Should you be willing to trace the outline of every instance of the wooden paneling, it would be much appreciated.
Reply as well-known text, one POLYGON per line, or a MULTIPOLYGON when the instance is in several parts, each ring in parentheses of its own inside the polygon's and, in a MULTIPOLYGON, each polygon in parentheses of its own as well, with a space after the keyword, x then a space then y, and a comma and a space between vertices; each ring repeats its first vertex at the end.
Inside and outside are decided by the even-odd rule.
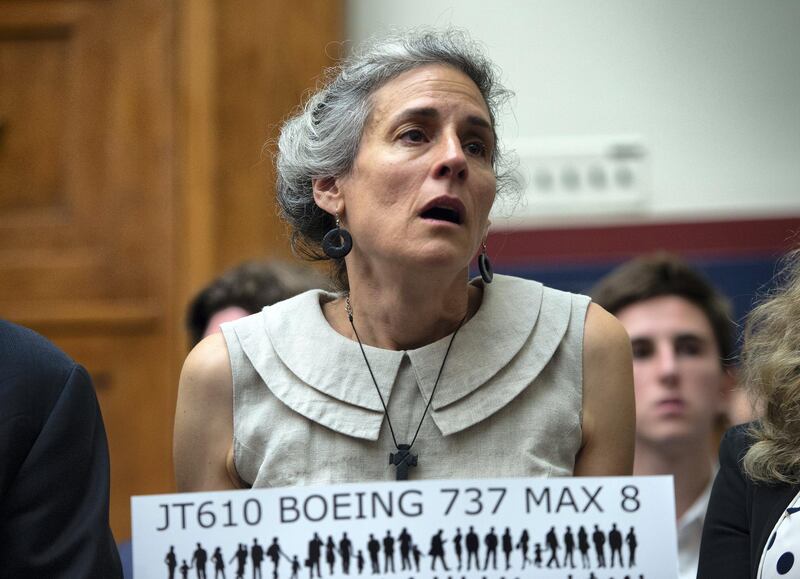
MULTIPOLYGON (((178 185, 183 194, 180 198, 180 218, 176 224, 177 235, 186 243, 180 243, 179 266, 183 274, 178 289, 181 303, 187 303, 192 295, 212 277, 216 269, 218 239, 216 235, 216 201, 218 194, 215 177, 217 173, 216 96, 217 92, 215 58, 217 47, 215 32, 216 13, 213 0, 184 1, 180 6, 180 17, 177 29, 176 48, 180 69, 178 75, 178 132, 180 147, 178 185)), ((179 357, 185 353, 185 342, 181 340, 175 354, 179 357)))
POLYGON ((329 55, 330 45, 341 38, 342 12, 340 3, 315 0, 261 3, 250 0, 226 0, 218 2, 219 9, 217 27, 219 50, 217 62, 219 86, 226 88, 218 93, 219 170, 218 175, 219 204, 218 237, 226 241, 220 247, 219 263, 227 268, 246 257, 268 254, 288 257, 290 252, 284 226, 274 218, 274 176, 272 158, 273 147, 263 145, 276 141, 280 124, 300 103, 304 94, 314 86, 324 67, 332 64, 329 55))
POLYGON ((273 175, 270 157, 262 157, 262 143, 275 137, 277 127, 329 61, 324 47, 341 37, 341 2, 330 0, 303 0, 287 3, 271 0, 79 0, 30 1, 0 0, 0 316, 42 332, 89 369, 93 375, 108 431, 112 465, 111 525, 119 541, 130 536, 129 497, 134 494, 172 492, 171 438, 178 373, 186 352, 181 316, 192 293, 225 267, 255 255, 288 255, 288 246, 271 202, 273 175))
POLYGON ((170 208, 172 131, 170 42, 171 24, 164 2, 57 3, 7 3, 0 12, 0 53, 2 60, 0 113, 4 126, 3 143, 0 147, 0 263, 6 282, 0 286, 0 302, 51 302, 63 299, 104 300, 162 298, 163 273, 170 257, 153 251, 169 246, 170 208))
POLYGON ((0 39, 0 144, 3 152, 0 156, 0 179, 6 193, 0 200, 0 214, 32 212, 47 212, 64 203, 65 167, 65 120, 61 110, 53 106, 49 95, 63 93, 67 86, 67 62, 70 50, 69 29, 54 28, 31 30, 26 34, 8 30, 0 39))
POLYGON ((170 2, 152 0, 98 1, 90 2, 3 2, 0 11, 0 118, 3 127, 0 145, 0 315, 45 334, 93 373, 112 451, 112 526, 118 539, 129 536, 129 496, 172 489, 170 440, 174 403, 175 364, 163 354, 176 339, 174 284, 174 159, 173 8, 170 2))

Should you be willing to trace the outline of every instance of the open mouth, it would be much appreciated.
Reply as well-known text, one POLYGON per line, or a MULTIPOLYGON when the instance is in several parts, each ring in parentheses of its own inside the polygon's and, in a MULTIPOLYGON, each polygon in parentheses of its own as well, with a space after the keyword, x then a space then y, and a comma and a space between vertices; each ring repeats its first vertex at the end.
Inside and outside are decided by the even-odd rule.
POLYGON ((459 212, 454 209, 446 207, 434 207, 423 212, 421 215, 424 219, 428 219, 453 223, 459 225, 461 224, 461 218, 459 212))

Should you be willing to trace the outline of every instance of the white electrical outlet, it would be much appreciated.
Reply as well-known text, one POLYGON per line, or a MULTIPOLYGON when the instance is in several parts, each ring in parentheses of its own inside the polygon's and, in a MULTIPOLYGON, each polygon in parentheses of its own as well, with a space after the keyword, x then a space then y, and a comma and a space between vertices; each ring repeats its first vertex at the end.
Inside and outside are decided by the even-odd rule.
POLYGON ((646 209, 650 196, 651 168, 650 155, 641 138, 633 136, 595 136, 536 139, 521 139, 507 144, 519 157, 519 170, 525 182, 522 202, 514 210, 512 216, 504 216, 502 208, 493 218, 498 225, 513 226, 545 218, 562 217, 566 219, 608 215, 641 213, 646 209))

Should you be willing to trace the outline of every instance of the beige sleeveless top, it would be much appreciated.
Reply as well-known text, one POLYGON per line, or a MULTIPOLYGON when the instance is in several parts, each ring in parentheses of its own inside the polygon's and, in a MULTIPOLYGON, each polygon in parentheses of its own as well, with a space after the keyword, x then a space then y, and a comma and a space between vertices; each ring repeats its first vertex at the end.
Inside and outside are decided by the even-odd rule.
MULTIPOLYGON (((433 479, 571 475, 581 439, 583 325, 590 298, 544 287, 536 282, 496 274, 493 283, 484 287, 481 307, 456 335, 431 406, 412 450, 418 457, 418 466, 410 469, 410 479, 433 479)), ((337 296, 320 291, 310 291, 237 321, 221 325, 232 365, 234 406, 234 464, 241 479, 255 487, 324 484, 395 479, 388 455, 395 450, 379 397, 357 343, 333 331, 322 314, 321 304, 337 296)), ((419 423, 450 340, 449 336, 418 349, 403 352, 364 347, 387 407, 398 443, 409 443, 419 423)))

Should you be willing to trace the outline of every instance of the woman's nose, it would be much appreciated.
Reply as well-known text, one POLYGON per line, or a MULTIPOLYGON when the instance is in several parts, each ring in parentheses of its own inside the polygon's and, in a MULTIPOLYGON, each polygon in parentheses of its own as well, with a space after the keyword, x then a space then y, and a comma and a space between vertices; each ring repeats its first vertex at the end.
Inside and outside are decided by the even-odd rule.
POLYGON ((434 167, 434 175, 439 178, 454 178, 463 180, 467 177, 468 171, 468 166, 461 142, 457 135, 447 134, 442 138, 440 146, 437 150, 438 158, 434 167))

